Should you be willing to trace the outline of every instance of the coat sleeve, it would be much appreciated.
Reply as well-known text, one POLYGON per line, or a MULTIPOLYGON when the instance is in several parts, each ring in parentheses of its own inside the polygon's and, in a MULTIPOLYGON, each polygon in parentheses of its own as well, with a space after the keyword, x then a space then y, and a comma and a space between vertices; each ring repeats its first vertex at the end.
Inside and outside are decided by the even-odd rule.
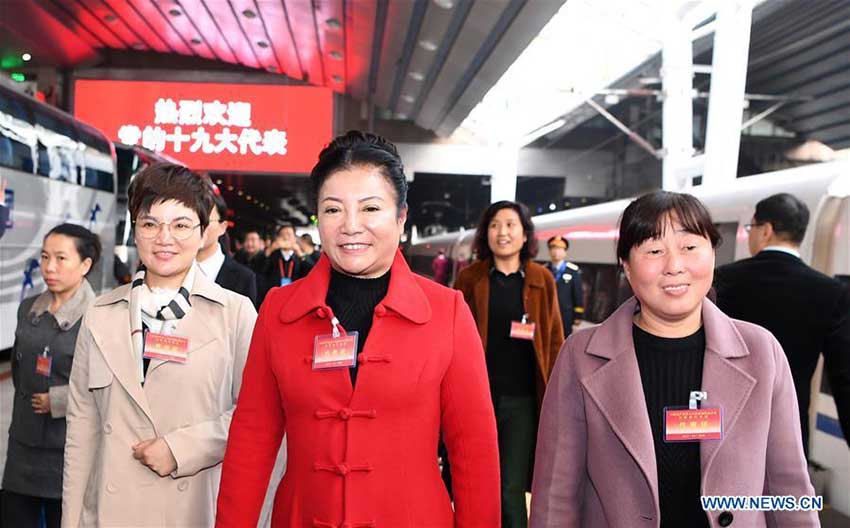
POLYGON ((455 511, 455 528, 490 528, 499 526, 501 513, 498 445, 494 411, 490 397, 489 384, 481 341, 471 314, 461 295, 456 293, 454 312, 453 351, 451 360, 441 385, 441 419, 444 441, 450 457, 455 511))
POLYGON ((70 528, 79 526, 83 507, 83 501, 98 451, 98 439, 101 427, 99 414, 93 394, 89 389, 91 355, 99 352, 89 329, 88 319, 92 309, 84 316, 77 339, 68 389, 68 401, 66 417, 67 428, 64 455, 62 510, 62 528, 70 528))
POLYGON ((177 463, 177 468, 171 475, 176 478, 193 475, 204 469, 214 466, 222 461, 228 436, 228 432, 240 389, 253 327, 256 320, 256 313, 253 306, 247 298, 239 295, 239 307, 235 318, 236 324, 233 329, 234 339, 229 345, 233 356, 233 366, 229 389, 230 405, 222 412, 212 419, 203 421, 169 432, 163 437, 170 449, 177 463))
POLYGON ((68 385, 50 386, 48 391, 50 406, 50 414, 52 418, 64 418, 67 413, 67 409, 69 389, 68 385))
MULTIPOLYGON (((797 398, 789 365, 786 356, 778 342, 771 336, 773 357, 776 366, 774 374, 769 428, 767 442, 764 495, 801 497, 806 496, 814 496, 814 490, 810 482, 802 443, 797 398)), ((766 513, 767 524, 771 527, 781 528, 788 527, 819 526, 817 511, 775 511, 766 513)))
POLYGON ((216 526, 224 528, 245 527, 256 527, 275 461, 285 430, 285 419, 276 378, 270 363, 270 344, 271 340, 269 320, 274 318, 279 308, 272 295, 262 306, 253 334, 243 377, 242 389, 230 428, 230 433, 224 458, 221 482, 217 505, 216 526))
POLYGON ((546 289, 551 305, 547 315, 548 319, 549 334, 547 337, 547 356, 549 359, 548 371, 545 375, 544 379, 548 380, 563 344, 565 331, 558 301, 557 287, 551 275, 547 273, 546 279, 546 289))
POLYGON ((844 291, 834 309, 829 331, 823 347, 824 363, 825 369, 836 405, 839 419, 846 441, 850 447, 850 292, 844 291))
POLYGON ((257 307, 257 297, 258 293, 257 278, 255 272, 251 272, 247 274, 246 282, 247 280, 247 288, 246 292, 248 297, 253 305, 257 307))
POLYGON ((533 482, 530 528, 577 528, 583 526, 581 516, 586 478, 587 429, 582 389, 572 362, 577 341, 582 339, 581 333, 570 337, 559 354, 544 397, 539 423, 533 482))

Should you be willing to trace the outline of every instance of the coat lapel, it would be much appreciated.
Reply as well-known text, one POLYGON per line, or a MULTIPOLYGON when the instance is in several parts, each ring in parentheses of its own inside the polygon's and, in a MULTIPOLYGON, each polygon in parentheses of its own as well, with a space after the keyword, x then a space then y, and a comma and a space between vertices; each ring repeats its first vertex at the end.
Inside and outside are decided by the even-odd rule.
POLYGON ((636 303, 633 299, 623 304, 596 332, 587 347, 587 353, 610 360, 605 364, 581 380, 583 386, 641 470, 656 501, 655 507, 658 512, 658 480, 653 438, 632 337, 632 321, 636 303))
POLYGON ((708 400, 704 403, 705 407, 721 407, 723 438, 719 441, 703 441, 700 447, 702 475, 706 475, 718 451, 723 445, 736 424, 738 418, 757 382, 754 378, 735 365, 734 359, 750 355, 743 339, 729 318, 722 314, 714 304, 707 300, 703 304, 703 319, 706 335, 706 348, 704 362, 702 390, 707 392, 708 400))
POLYGON ((131 285, 125 285, 103 296, 95 302, 95 306, 104 307, 97 313, 97 324, 90 326, 90 330, 102 356, 117 380, 153 424, 155 423, 149 404, 137 376, 138 371, 133 356, 130 335, 129 294, 131 285))

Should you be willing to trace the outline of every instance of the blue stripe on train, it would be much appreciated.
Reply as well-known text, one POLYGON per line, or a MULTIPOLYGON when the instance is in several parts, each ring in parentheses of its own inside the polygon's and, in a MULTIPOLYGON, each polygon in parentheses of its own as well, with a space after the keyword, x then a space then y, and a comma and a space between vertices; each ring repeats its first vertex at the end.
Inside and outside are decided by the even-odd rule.
POLYGON ((816 419, 816 428, 825 433, 836 437, 842 439, 844 438, 839 421, 836 419, 818 412, 816 419))

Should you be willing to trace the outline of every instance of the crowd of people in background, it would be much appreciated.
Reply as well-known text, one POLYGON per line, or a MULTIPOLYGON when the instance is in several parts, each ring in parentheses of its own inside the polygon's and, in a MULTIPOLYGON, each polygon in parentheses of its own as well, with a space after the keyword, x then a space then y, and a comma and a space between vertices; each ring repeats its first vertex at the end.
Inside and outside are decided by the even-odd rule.
POLYGON ((634 295, 598 326, 577 329, 585 311, 581 269, 567 259, 570 243, 563 235, 545 240, 550 262, 538 264, 538 242, 528 209, 516 201, 498 201, 484 210, 474 236, 474 258, 449 285, 450 267, 444 252, 433 259, 433 281, 412 272, 399 247, 407 219, 407 178, 395 145, 375 134, 353 131, 334 139, 320 154, 311 176, 322 246, 290 224, 242 232, 230 248, 226 202, 209 178, 174 164, 153 164, 135 177, 129 189, 129 207, 140 263, 126 283, 98 298, 85 278, 102 256, 99 238, 81 226, 62 224, 49 231, 42 242, 41 267, 47 290, 20 303, 11 364, 15 394, 0 512, 1 525, 16 528, 97 526, 360 527, 555 528, 577 526, 767 526, 818 526, 817 514, 810 511, 705 511, 700 495, 814 495, 806 464, 808 385, 819 351, 823 352, 843 427, 850 432, 850 296, 837 282, 812 270, 800 261, 799 245, 809 220, 804 204, 790 195, 773 196, 757 204, 748 230, 753 258, 715 271, 715 251, 722 239, 703 203, 689 194, 656 191, 635 199, 622 214, 615 253, 634 295), (782 296, 797 295, 801 304, 815 292, 822 305, 806 313, 782 311, 782 296), (699 413, 696 431, 675 426, 699 413))

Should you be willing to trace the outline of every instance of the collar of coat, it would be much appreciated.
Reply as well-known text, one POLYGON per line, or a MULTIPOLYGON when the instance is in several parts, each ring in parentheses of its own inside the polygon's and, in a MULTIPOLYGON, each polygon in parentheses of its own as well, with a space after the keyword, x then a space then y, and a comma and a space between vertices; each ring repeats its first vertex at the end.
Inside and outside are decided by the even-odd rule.
MULTIPOLYGON (((96 296, 87 279, 83 279, 82 283, 73 296, 60 307, 53 315, 62 330, 69 330, 83 316, 89 305, 96 296)), ((47 289, 34 301, 29 313, 32 317, 39 317, 48 311, 53 299, 53 294, 47 289)))
MULTIPOLYGON (((627 346, 633 343, 632 330, 634 314, 638 308, 638 300, 633 297, 621 305, 611 316, 596 329, 586 348, 588 354, 608 359, 612 359, 633 347, 627 346)), ((702 303, 702 318, 706 336, 706 352, 713 352, 724 358, 744 357, 750 354, 742 337, 730 318, 724 314, 716 305, 706 298, 702 303)))
MULTIPOLYGON (((389 309, 417 324, 424 324, 431 319, 432 313, 429 301, 419 285, 416 277, 409 268, 400 250, 397 250, 391 269, 390 281, 386 296, 376 307, 376 311, 389 309)), ((286 287, 292 289, 289 298, 280 311, 279 318, 283 323, 291 323, 305 315, 321 308, 327 310, 326 300, 331 272, 330 259, 323 253, 312 271, 304 278, 286 287)))
MULTIPOLYGON (((551 273, 543 266, 535 263, 530 259, 523 262, 520 269, 524 271, 523 275, 526 285, 533 287, 545 288, 545 276, 551 273)), ((494 265, 491 259, 477 261, 463 270, 469 269, 468 273, 473 277, 473 283, 483 280, 489 280, 490 272, 494 269, 494 265)))
MULTIPOLYGON (((226 305, 226 294, 225 290, 213 282, 213 280, 207 277, 200 271, 196 269, 195 278, 190 293, 190 299, 193 297, 201 297, 222 305, 226 305)), ((116 303, 122 301, 129 303, 132 284, 126 284, 107 293, 95 300, 94 306, 104 306, 116 303)), ((198 265, 193 262, 193 266, 198 265)))

